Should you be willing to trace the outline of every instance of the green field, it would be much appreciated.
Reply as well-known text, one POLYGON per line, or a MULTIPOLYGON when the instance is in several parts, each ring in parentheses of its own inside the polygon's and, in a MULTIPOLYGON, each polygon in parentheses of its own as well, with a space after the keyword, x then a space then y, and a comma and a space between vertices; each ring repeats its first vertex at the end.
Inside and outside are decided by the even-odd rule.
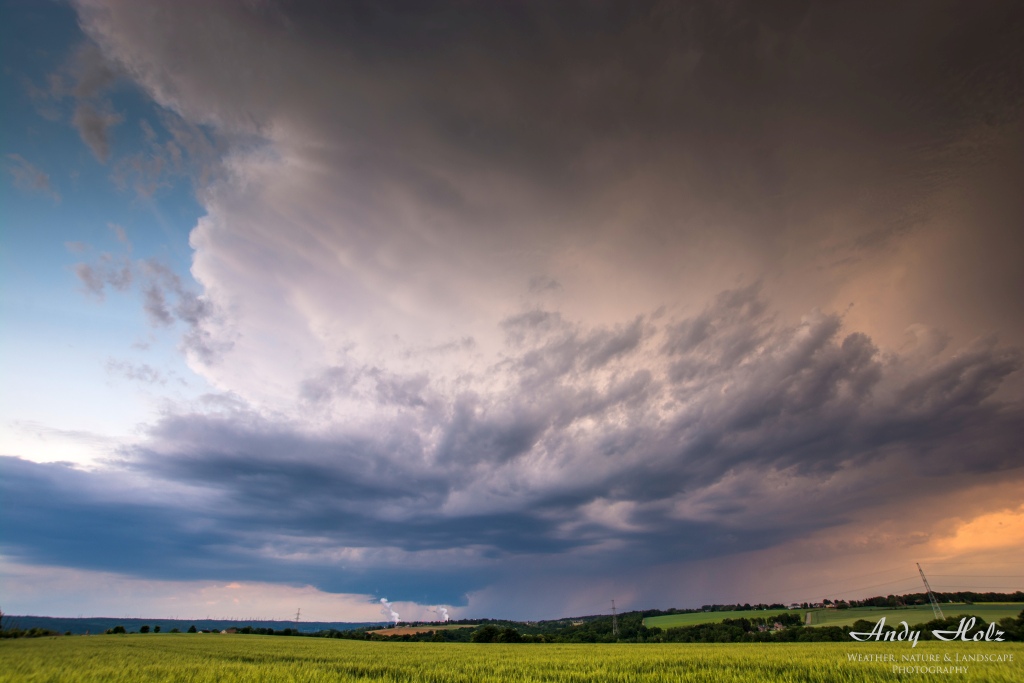
POLYGON ((112 683, 176 682, 201 683, 281 682, 308 683, 383 681, 418 683, 495 683, 536 681, 554 683, 614 682, 619 683, 675 683, 693 681, 842 681, 846 683, 881 680, 1018 682, 1024 679, 1024 643, 959 643, 921 642, 915 649, 904 643, 723 644, 719 645, 658 644, 544 645, 446 644, 351 641, 313 638, 199 634, 80 636, 0 641, 0 682, 48 682, 77 681, 112 683), (902 656, 955 656, 964 654, 1013 655, 1013 662, 970 662, 965 673, 892 673, 892 663, 852 661, 857 655, 891 655, 898 664, 902 656))
MULTIPOLYGON (((911 625, 924 623, 934 618, 931 607, 925 604, 901 608, 882 608, 870 607, 843 609, 820 609, 704 612, 648 617, 643 622, 646 627, 668 628, 708 623, 718 623, 726 619, 751 618, 772 616, 782 613, 798 614, 806 625, 806 613, 811 612, 810 626, 852 626, 855 621, 862 619, 874 622, 885 616, 887 624, 897 624, 901 621, 906 621, 911 625)), ((979 603, 970 605, 964 604, 947 604, 941 606, 945 616, 969 615, 979 617, 988 622, 997 622, 1004 617, 1016 617, 1024 608, 1024 603, 979 603)))
POLYGON ((755 618, 763 618, 785 613, 799 615, 802 621, 807 610, 747 610, 743 611, 727 611, 684 613, 644 618, 643 624, 649 628, 656 627, 664 629, 683 626, 712 623, 721 623, 724 619, 755 618))
MULTIPOLYGON (((905 621, 912 626, 930 621, 935 618, 932 609, 929 605, 919 605, 901 608, 852 608, 844 610, 829 609, 812 611, 811 625, 850 626, 857 620, 862 619, 874 622, 884 616, 887 624, 897 624, 901 621, 905 621)), ((988 622, 997 622, 1006 617, 1017 617, 1024 608, 1024 603, 979 603, 977 604, 945 604, 940 606, 945 617, 955 617, 961 615, 976 616, 988 622)))

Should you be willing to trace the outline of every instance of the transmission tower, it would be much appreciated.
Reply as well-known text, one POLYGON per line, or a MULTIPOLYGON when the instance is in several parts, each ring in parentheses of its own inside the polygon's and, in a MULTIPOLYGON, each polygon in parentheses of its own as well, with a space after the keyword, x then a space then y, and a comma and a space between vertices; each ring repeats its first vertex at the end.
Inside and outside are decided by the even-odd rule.
POLYGON ((944 616, 936 598, 919 563, 917 563, 917 566, 925 587, 933 611, 933 615, 938 619, 944 619, 944 616))
POLYGON ((611 601, 612 609, 612 631, 613 637, 617 639, 619 635, 615 605, 614 600, 611 601))
POLYGON ((298 631, 298 629, 300 618, 301 612, 301 608, 300 606, 297 610, 295 617, 295 630, 298 631))

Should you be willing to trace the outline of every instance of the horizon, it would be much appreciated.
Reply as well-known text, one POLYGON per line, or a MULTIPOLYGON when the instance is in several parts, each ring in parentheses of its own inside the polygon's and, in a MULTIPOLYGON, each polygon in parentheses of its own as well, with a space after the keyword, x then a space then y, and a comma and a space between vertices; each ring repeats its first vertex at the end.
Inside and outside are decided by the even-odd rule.
MULTIPOLYGON (((783 611, 789 612, 828 609, 835 609, 834 604, 860 602, 855 599, 837 598, 828 604, 803 602, 801 607, 777 603, 763 603, 707 604, 697 608, 648 608, 610 611, 605 613, 566 615, 549 619, 507 619, 500 617, 476 617, 469 619, 441 620, 419 619, 394 622, 387 620, 348 621, 342 620, 308 620, 223 617, 177 617, 102 616, 98 615, 73 617, 23 614, 2 614, 6 620, 19 618, 82 621, 97 620, 106 621, 151 622, 155 624, 162 622, 199 622, 265 624, 293 624, 298 632, 302 625, 336 624, 399 627, 405 625, 444 624, 456 624, 467 621, 492 621, 530 624, 580 619, 599 618, 649 612, 659 612, 663 614, 716 613, 783 611), (732 610, 719 608, 738 608, 732 610)), ((899 604, 894 607, 870 607, 880 610, 932 609, 929 602, 899 604)), ((940 603, 945 605, 968 604, 1024 604, 1020 602, 997 600, 992 602, 978 601, 959 602, 939 599, 940 603)), ((1016 597, 1017 592, 997 594, 1001 597, 1016 597)), ((927 598, 926 593, 909 593, 896 596, 920 595, 927 598)), ((882 597, 888 596, 871 596, 863 600, 882 597)), ((851 606, 850 609, 865 609, 851 606)))
POLYGON ((1013 592, 1024 587, 1024 308, 1024 91, 1024 4, 915 1, 861 8, 800 1, 680 5, 665 2, 459 3, 352 2, 329 7, 304 0, 186 4, 165 0, 0 0, 4 137, 0 158, 0 377, 0 607, 11 612, 292 613, 301 604, 311 621, 369 622, 380 616, 520 619, 595 613, 605 605, 780 603, 914 592, 919 561, 935 591, 1013 592))

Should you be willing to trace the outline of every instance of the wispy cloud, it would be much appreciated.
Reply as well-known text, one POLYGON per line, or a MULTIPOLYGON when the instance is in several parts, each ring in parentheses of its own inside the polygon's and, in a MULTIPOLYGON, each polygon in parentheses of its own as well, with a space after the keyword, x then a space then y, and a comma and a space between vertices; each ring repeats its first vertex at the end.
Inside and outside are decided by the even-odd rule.
POLYGON ((118 291, 126 291, 131 287, 134 276, 132 262, 125 256, 116 256, 104 251, 91 263, 79 263, 75 265, 74 271, 85 291, 100 299, 104 298, 107 285, 118 291))
POLYGON ((131 381, 136 381, 147 384, 158 384, 162 385, 166 384, 166 377, 158 370, 145 363, 138 364, 114 359, 108 359, 106 366, 108 373, 115 374, 131 381))
POLYGON ((119 114, 109 111, 102 111, 95 108, 91 103, 81 103, 76 107, 72 122, 77 127, 82 138, 87 144, 100 162, 105 163, 110 156, 109 129, 123 122, 123 117, 119 114))
POLYGON ((16 187, 27 192, 39 193, 48 196, 56 202, 60 203, 61 197, 52 184, 49 175, 17 154, 8 154, 6 159, 10 160, 6 165, 16 187))

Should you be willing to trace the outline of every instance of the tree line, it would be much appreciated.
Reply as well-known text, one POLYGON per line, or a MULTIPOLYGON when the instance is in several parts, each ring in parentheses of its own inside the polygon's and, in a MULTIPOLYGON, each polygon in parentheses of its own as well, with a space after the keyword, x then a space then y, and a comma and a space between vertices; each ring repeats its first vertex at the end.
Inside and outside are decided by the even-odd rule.
MULTIPOLYGON (((618 616, 618 634, 614 632, 611 617, 597 617, 565 625, 555 622, 526 623, 485 620, 474 628, 426 630, 421 632, 390 635, 359 628, 349 631, 323 631, 307 636, 363 640, 423 642, 526 643, 601 643, 622 642, 655 643, 816 642, 826 641, 851 642, 850 633, 871 631, 874 623, 860 619, 851 626, 805 626, 799 615, 788 612, 773 615, 725 619, 720 622, 673 627, 667 629, 643 626, 644 612, 628 612, 618 616)), ((1006 641, 1024 641, 1024 610, 1016 617, 1007 617, 996 623, 1006 641)), ((931 631, 956 629, 960 622, 960 615, 924 623, 921 640, 932 639, 931 631)), ((989 625, 984 619, 976 618, 975 627, 970 633, 984 632, 989 625)), ((890 624, 885 630, 894 630, 890 624)))

